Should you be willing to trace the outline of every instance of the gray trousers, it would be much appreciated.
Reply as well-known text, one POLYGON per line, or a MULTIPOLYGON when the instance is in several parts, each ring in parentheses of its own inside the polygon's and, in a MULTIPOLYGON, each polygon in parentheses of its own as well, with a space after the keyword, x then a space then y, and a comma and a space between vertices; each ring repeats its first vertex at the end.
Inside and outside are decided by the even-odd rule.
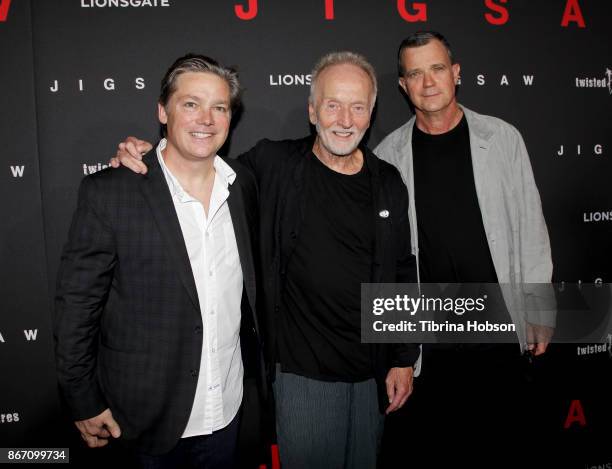
POLYGON ((378 410, 376 383, 374 379, 358 383, 330 382, 311 379, 289 373, 282 373, 277 365, 276 379, 274 383, 274 391, 276 406, 276 424, 280 457, 283 469, 317 468, 338 469, 375 469, 383 429, 384 417, 378 410))

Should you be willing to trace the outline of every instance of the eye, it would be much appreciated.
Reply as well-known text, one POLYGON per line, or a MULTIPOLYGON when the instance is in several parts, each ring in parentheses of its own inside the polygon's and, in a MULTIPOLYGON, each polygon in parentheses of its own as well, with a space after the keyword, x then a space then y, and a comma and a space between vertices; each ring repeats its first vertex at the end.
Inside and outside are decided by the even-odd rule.
POLYGON ((334 102, 331 102, 327 103, 326 107, 330 110, 334 111, 338 109, 338 104, 334 102))
POLYGON ((213 110, 218 111, 216 112, 226 113, 228 109, 227 108, 226 106, 222 105, 215 105, 217 106, 213 106, 213 110))
POLYGON ((446 67, 442 64, 437 64, 439 65, 435 65, 431 68, 435 71, 442 71, 446 69, 446 67))
POLYGON ((414 79, 420 76, 421 74, 421 72, 419 71, 411 71, 406 74, 408 75, 406 75, 408 79, 414 79))
POLYGON ((356 105, 352 107, 355 112, 361 113, 365 111, 366 107, 363 105, 356 105))
POLYGON ((198 104, 192 101, 188 101, 184 103, 183 106, 188 109, 194 109, 197 105, 198 104))

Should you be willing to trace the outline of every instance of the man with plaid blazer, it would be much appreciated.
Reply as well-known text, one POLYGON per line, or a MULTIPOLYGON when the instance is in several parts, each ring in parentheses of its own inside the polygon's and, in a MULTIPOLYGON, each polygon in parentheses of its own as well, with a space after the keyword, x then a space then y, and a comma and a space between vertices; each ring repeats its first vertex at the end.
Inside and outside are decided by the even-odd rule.
POLYGON ((133 448, 143 467, 173 467, 187 462, 204 468, 234 466, 244 376, 261 377, 263 372, 258 326, 255 314, 256 291, 254 254, 257 244, 257 195, 254 177, 235 161, 225 160, 216 155, 228 135, 231 114, 240 96, 236 74, 206 57, 190 55, 178 59, 164 77, 158 108, 159 119, 167 136, 145 156, 150 172, 142 176, 127 169, 102 171, 85 178, 80 186, 78 204, 64 249, 58 276, 55 327, 57 367, 61 389, 83 439, 92 447, 104 446, 110 437, 119 438, 133 448))

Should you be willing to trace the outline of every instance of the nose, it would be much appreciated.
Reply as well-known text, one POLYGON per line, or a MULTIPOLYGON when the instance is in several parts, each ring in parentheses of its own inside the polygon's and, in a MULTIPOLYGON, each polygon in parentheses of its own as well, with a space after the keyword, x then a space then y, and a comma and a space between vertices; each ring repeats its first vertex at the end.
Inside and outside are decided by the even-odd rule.
POLYGON ((210 108, 205 107, 201 107, 197 116, 197 123, 200 124, 207 126, 213 125, 214 123, 213 113, 212 113, 210 108))
POLYGON ((425 87, 429 87, 434 85, 435 83, 433 76, 433 74, 429 72, 425 72, 424 75, 423 82, 423 86, 425 87))
POLYGON ((338 119, 338 124, 344 128, 349 128, 353 126, 353 122, 351 110, 347 107, 342 107, 339 112, 338 119))

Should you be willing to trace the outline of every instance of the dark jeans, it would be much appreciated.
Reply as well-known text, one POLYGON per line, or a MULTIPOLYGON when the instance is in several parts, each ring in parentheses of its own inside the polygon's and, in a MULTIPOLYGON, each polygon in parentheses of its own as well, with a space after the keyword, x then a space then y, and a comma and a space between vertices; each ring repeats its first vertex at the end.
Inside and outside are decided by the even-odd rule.
POLYGON ((231 469, 237 466, 237 446, 240 411, 236 416, 228 426, 209 435, 204 435, 185 438, 180 439, 177 445, 168 453, 156 456, 140 453, 135 454, 137 462, 141 468, 146 469, 196 468, 200 469, 231 469))
POLYGON ((355 383, 321 381, 283 372, 277 367, 276 379, 274 384, 277 424, 277 435, 281 462, 283 469, 321 468, 330 469, 375 469, 384 420, 378 409, 377 387, 374 379, 355 383))

